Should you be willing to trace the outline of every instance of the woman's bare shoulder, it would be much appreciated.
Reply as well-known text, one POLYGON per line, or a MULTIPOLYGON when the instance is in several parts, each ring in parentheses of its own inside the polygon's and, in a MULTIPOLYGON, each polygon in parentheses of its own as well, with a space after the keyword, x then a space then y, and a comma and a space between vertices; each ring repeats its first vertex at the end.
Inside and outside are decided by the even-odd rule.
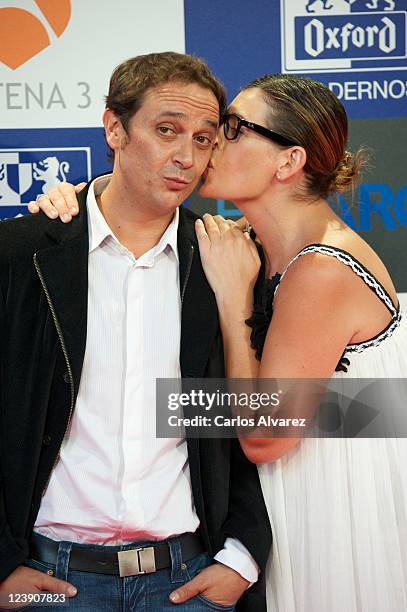
POLYGON ((385 264, 382 260, 377 252, 360 236, 348 227, 346 232, 328 234, 325 238, 329 244, 346 252, 354 259, 362 265, 385 289, 392 299, 393 303, 397 303, 397 293, 389 272, 385 264))

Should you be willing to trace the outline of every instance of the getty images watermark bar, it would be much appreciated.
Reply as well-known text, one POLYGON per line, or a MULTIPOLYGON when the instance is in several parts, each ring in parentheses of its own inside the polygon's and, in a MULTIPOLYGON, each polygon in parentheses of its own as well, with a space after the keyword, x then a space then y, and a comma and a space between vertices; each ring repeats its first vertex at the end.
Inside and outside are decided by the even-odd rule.
POLYGON ((184 379, 156 379, 156 436, 162 438, 176 438, 186 436, 192 438, 232 438, 238 436, 267 437, 330 437, 359 438, 407 437, 407 378, 391 379, 229 379, 209 379, 188 378, 184 379))

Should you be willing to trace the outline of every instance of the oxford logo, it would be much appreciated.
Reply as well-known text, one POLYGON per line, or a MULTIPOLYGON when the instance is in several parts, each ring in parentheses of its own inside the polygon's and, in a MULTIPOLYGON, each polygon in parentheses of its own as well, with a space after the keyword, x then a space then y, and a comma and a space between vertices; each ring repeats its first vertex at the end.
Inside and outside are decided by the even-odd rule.
POLYGON ((90 151, 85 148, 74 148, 60 149, 38 148, 36 149, 21 149, 17 151, 5 150, 0 150, 0 206, 14 206, 25 205, 31 200, 36 198, 38 194, 45 193, 57 184, 70 179, 75 181, 80 177, 86 180, 91 176, 90 161, 90 151))
POLYGON ((312 57, 317 57, 329 49, 338 49, 343 53, 347 52, 352 46, 359 49, 364 47, 371 48, 377 46, 384 54, 388 54, 395 50, 396 46, 396 27, 394 22, 386 16, 380 20, 380 25, 358 26, 353 23, 348 21, 341 27, 325 27, 323 22, 317 19, 313 19, 304 26, 304 48, 306 53, 312 57))
POLYGON ((331 72, 359 70, 366 71, 384 69, 407 69, 406 61, 400 66, 400 59, 407 59, 406 21, 407 15, 407 0, 282 0, 282 69, 286 72, 331 72))

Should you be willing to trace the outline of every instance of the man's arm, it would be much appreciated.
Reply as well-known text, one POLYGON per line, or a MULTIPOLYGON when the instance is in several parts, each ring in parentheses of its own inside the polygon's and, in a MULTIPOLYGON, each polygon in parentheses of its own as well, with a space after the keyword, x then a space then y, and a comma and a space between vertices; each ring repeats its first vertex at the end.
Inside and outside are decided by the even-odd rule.
MULTIPOLYGON (((239 540, 248 551, 261 571, 265 569, 272 542, 272 536, 270 523, 262 492, 257 466, 248 460, 242 449, 238 438, 231 440, 229 494, 229 509, 227 518, 223 526, 224 541, 228 538, 239 540)), ((206 378, 221 378, 220 373, 224 366, 223 345, 222 336, 219 329, 212 347, 211 354, 205 374, 206 378)))
POLYGON ((254 583, 258 580, 259 572, 259 567, 253 557, 245 546, 236 538, 227 537, 225 541, 223 549, 221 550, 214 556, 214 560, 231 568, 237 572, 252 585, 254 583))
MULTIPOLYGON (((242 449, 238 438, 231 439, 230 461, 229 506, 228 514, 223 526, 224 541, 229 537, 240 541, 250 554, 262 572, 265 568, 272 543, 272 536, 270 523, 262 492, 257 466, 248 460, 242 449)), ((206 378, 220 378, 219 372, 224 368, 223 342, 220 330, 218 330, 211 350, 211 354, 205 374, 206 378)))
MULTIPOLYGON (((200 593, 208 599, 220 604, 229 605, 236 603, 249 587, 251 582, 255 582, 259 570, 264 572, 272 543, 272 536, 270 524, 261 488, 257 467, 246 458, 237 439, 231 439, 229 494, 229 508, 227 517, 223 525, 223 535, 224 547, 213 557, 218 562, 201 571, 195 578, 177 589, 170 597, 173 603, 180 604, 200 593), (172 597, 176 592, 178 599, 172 597), (235 550, 231 551, 231 544, 235 550)), ((206 378, 218 378, 224 364, 220 330, 213 343, 211 354, 205 374, 206 378)), ((264 608, 261 606, 255 610, 264 608)))
POLYGON ((228 517, 224 525, 225 542, 229 543, 214 557, 217 562, 203 570, 194 578, 174 591, 170 596, 171 601, 176 604, 181 604, 198 594, 202 594, 208 599, 218 604, 225 605, 235 604, 250 585, 251 581, 244 578, 243 574, 248 570, 257 574, 257 568, 252 565, 258 563, 259 569, 264 571, 272 542, 271 529, 261 490, 256 466, 247 460, 237 440, 232 440, 230 493, 229 497, 230 501, 228 517), (240 552, 241 558, 236 560, 236 554, 231 556, 230 543, 235 546, 241 543, 240 552))
POLYGON ((7 382, 4 376, 4 349, 6 326, 6 306, 3 288, 0 281, 0 609, 4 607, 8 609, 19 608, 21 604, 12 604, 9 599, 10 594, 35 593, 46 591, 63 594, 70 598, 76 594, 76 589, 71 584, 22 565, 29 555, 28 544, 25 539, 14 537, 7 519, 4 491, 4 473, 5 457, 4 438, 7 434, 4 427, 5 397, 5 387, 7 382))
POLYGON ((5 331, 5 301, 1 285, 0 286, 0 581, 10 574, 16 567, 22 563, 27 556, 28 551, 26 542, 22 541, 18 542, 13 537, 9 526, 7 520, 4 497, 3 484, 3 457, 4 453, 3 440, 5 433, 3 425, 4 403, 4 398, 5 388, 3 360, 5 331))
POLYGON ((246 547, 257 563, 261 572, 265 569, 272 543, 272 534, 269 520, 261 488, 257 467, 247 459, 243 452, 238 439, 231 439, 231 471, 229 501, 229 511, 228 516, 223 526, 225 537, 232 537, 238 540, 246 547))

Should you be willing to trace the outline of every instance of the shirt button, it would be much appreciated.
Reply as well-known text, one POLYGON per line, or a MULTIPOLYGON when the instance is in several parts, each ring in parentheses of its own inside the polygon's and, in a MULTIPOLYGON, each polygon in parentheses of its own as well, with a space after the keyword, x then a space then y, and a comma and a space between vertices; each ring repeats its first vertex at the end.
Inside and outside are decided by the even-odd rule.
POLYGON ((63 375, 63 379, 65 383, 70 383, 70 376, 68 371, 66 371, 63 375))
POLYGON ((47 434, 43 436, 42 443, 45 446, 50 446, 51 442, 51 436, 47 434))

